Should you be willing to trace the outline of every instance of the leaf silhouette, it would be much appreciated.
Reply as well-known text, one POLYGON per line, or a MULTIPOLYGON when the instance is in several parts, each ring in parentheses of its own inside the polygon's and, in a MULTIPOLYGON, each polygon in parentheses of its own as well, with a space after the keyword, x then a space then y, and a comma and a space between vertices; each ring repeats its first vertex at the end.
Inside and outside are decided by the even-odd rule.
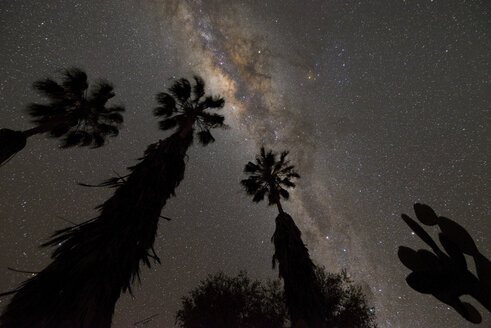
POLYGON ((419 221, 424 224, 427 225, 432 226, 437 224, 438 218, 432 208, 424 204, 421 204, 418 203, 414 204, 414 210, 419 221))
POLYGON ((472 238, 468 232, 460 225, 452 220, 445 217, 439 217, 438 224, 443 233, 450 240, 460 248, 461 248, 464 253, 472 256, 477 253, 477 248, 472 238))

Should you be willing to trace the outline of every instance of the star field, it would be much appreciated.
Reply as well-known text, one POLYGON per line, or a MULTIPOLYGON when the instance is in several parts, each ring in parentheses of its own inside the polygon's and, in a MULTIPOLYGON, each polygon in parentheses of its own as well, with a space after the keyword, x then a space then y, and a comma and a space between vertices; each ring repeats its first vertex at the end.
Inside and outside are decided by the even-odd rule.
MULTIPOLYGON (((111 195, 112 190, 80 187, 76 182, 97 183, 134 164, 148 144, 166 137, 152 115, 155 94, 169 87, 174 78, 202 75, 211 93, 223 95, 227 103, 223 112, 230 129, 213 132, 216 142, 206 147, 192 145, 183 182, 161 213, 173 221, 161 221, 155 248, 163 264, 143 269, 141 286, 135 285, 134 295, 122 295, 116 307, 113 327, 125 327, 158 313, 146 327, 171 327, 181 298, 208 274, 221 270, 233 274, 244 268, 255 278, 276 278, 271 263, 275 208, 252 203, 239 186, 243 168, 263 143, 278 150, 288 149, 301 177, 290 201, 283 205, 298 225, 315 262, 334 272, 345 268, 360 283, 376 311, 379 327, 471 327, 453 310, 431 297, 411 290, 404 280, 409 271, 397 260, 397 246, 425 247, 399 217, 402 212, 411 216, 414 202, 426 202, 440 214, 455 220, 469 231, 482 253, 490 257, 489 150, 490 56, 491 52, 489 6, 485 1, 169 1, 1 1, 0 5, 0 127, 23 130, 32 126, 22 108, 39 99, 30 86, 36 79, 56 75, 63 67, 78 66, 87 71, 90 81, 103 77, 116 85, 114 103, 126 105, 125 124, 119 136, 100 149, 58 149, 58 142, 39 135, 29 139, 26 148, 0 169, 0 291, 11 290, 30 275, 8 271, 7 267, 37 272, 49 263, 51 250, 38 248, 55 230, 68 226, 66 220, 79 223, 97 215, 95 208, 111 195)), ((490 314, 475 302, 471 301, 483 314, 483 326, 491 320, 490 314)), ((1 298, 0 308, 9 300, 1 298)))

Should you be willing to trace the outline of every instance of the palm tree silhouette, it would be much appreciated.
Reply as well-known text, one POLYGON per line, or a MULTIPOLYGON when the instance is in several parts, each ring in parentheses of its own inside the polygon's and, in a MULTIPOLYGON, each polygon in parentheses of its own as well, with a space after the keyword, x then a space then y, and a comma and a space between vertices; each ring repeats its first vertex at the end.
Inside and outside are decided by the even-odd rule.
POLYGON ((187 79, 179 79, 169 89, 169 93, 158 93, 157 98, 159 105, 154 111, 154 115, 165 118, 159 123, 162 130, 178 127, 172 135, 149 146, 138 164, 128 169, 132 172, 127 176, 110 179, 100 185, 116 188, 113 196, 100 206, 100 215, 88 222, 58 231, 44 246, 57 246, 52 256, 53 262, 36 276, 30 279, 20 287, 0 318, 0 327, 110 327, 115 305, 122 291, 131 291, 131 285, 135 278, 139 279, 141 262, 150 267, 151 259, 160 262, 153 247, 162 208, 172 195, 184 176, 186 151, 192 143, 195 125, 199 130, 198 135, 201 143, 205 145, 215 140, 210 132, 211 128, 224 127, 223 116, 207 113, 207 109, 221 109, 224 105, 224 99, 204 95, 204 81, 196 76, 193 88, 187 79))
POLYGON ((248 162, 243 171, 250 176, 241 182, 247 193, 253 196, 253 202, 261 202, 267 194, 269 205, 277 205, 279 214, 276 218, 276 228, 272 238, 275 249, 273 257, 273 268, 278 262, 279 266, 279 276, 284 280, 285 298, 293 327, 323 327, 322 319, 323 299, 315 273, 315 266, 311 260, 307 249, 301 238, 301 233, 289 214, 284 211, 281 204, 281 198, 288 200, 290 195, 286 188, 292 188, 296 186, 291 179, 300 177, 286 158, 288 152, 282 152, 278 161, 276 154, 271 151, 266 151, 263 146, 255 162, 248 162))
POLYGON ((22 131, 15 131, 8 129, 0 129, 0 165, 25 147, 27 138, 37 134, 48 133, 53 138, 62 138, 61 147, 66 148, 74 146, 91 146, 95 148, 102 146, 107 136, 118 136, 119 126, 123 121, 124 106, 107 106, 107 102, 115 96, 112 85, 104 80, 97 81, 95 85, 90 88, 87 79, 87 74, 78 68, 71 68, 63 71, 61 84, 49 78, 37 81, 32 86, 48 99, 48 104, 33 103, 28 106, 27 111, 36 125, 33 129, 22 131))

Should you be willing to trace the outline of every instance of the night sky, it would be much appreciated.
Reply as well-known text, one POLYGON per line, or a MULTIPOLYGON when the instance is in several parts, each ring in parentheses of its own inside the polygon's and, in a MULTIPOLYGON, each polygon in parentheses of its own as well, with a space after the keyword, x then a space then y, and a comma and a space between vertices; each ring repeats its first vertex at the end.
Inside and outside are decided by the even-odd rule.
MULTIPOLYGON (((124 293, 116 306, 113 327, 130 327, 133 323, 159 313, 146 327, 172 327, 179 300, 209 274, 222 270, 232 275, 245 268, 253 278, 276 278, 278 273, 270 268, 274 245, 270 243, 277 208, 253 203, 240 186, 243 168, 263 144, 279 151, 287 148, 302 177, 284 208, 295 220, 315 262, 334 272, 345 268, 362 287, 376 309, 379 327, 472 327, 451 308, 409 288, 404 280, 409 271, 397 259, 397 247, 403 245, 418 249, 425 246, 400 219, 401 212, 413 216, 412 203, 421 202, 431 205, 438 214, 450 217, 468 229, 483 254, 491 256, 489 185, 491 70, 490 3, 486 1, 415 1, 389 0, 359 1, 229 1, 142 1, 49 1, 1 0, 0 13, 0 127, 23 129, 33 127, 24 111, 28 103, 42 100, 30 87, 35 80, 48 76, 57 77, 62 68, 77 66, 87 71, 90 81, 103 77, 115 84, 114 104, 124 104, 127 109, 121 134, 101 149, 58 149, 58 142, 43 135, 30 138, 26 148, 0 169, 0 291, 11 290, 30 275, 8 271, 8 266, 37 272, 49 263, 51 250, 38 248, 55 230, 68 226, 64 219, 79 223, 98 215, 94 208, 109 197, 113 190, 78 187, 77 182, 96 184, 116 174, 124 175, 148 145, 169 135, 159 130, 151 111, 156 105, 155 94, 168 88, 175 78, 201 75, 207 84, 207 92, 223 96, 227 102, 223 112, 230 129, 213 132, 217 142, 204 148, 196 142, 191 148, 184 181, 177 189, 177 196, 167 203, 161 214, 174 220, 161 222, 155 248, 163 263, 143 270, 141 286, 135 285, 134 297, 124 293)), ((483 315, 483 326, 490 325, 491 316, 475 300, 470 301, 483 315)), ((9 301, 3 297, 0 308, 9 301)))

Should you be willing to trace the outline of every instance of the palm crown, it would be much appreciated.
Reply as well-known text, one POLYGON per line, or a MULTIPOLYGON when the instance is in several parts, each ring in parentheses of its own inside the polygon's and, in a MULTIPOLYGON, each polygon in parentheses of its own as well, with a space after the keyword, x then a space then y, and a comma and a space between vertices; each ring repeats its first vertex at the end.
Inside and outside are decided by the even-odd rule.
POLYGON ((282 196, 285 200, 289 198, 289 193, 284 187, 295 188, 295 184, 290 180, 300 177, 298 173, 294 171, 294 166, 290 164, 286 157, 288 154, 287 150, 281 153, 277 162, 277 155, 271 151, 266 151, 263 146, 260 151, 260 155, 256 157, 256 163, 248 162, 244 170, 250 177, 241 181, 247 193, 254 196, 253 199, 254 202, 259 202, 263 200, 266 194, 268 194, 269 205, 278 204, 282 196))
POLYGON ((50 136, 58 138, 64 136, 62 143, 63 148, 74 146, 91 146, 95 148, 104 145, 106 136, 116 136, 119 131, 119 125, 123 122, 123 118, 124 106, 106 106, 107 102, 115 96, 112 85, 104 80, 99 81, 89 89, 86 73, 76 67, 63 71, 61 84, 49 78, 35 82, 33 87, 49 100, 49 104, 42 104, 32 103, 27 110, 33 120, 38 126, 33 129, 26 131, 27 135, 44 132, 49 132, 50 136))
POLYGON ((159 123, 160 130, 168 130, 177 127, 178 131, 184 131, 193 127, 195 122, 199 130, 198 135, 200 141, 204 146, 215 141, 210 131, 211 128, 221 127, 225 127, 223 116, 218 114, 211 114, 205 111, 208 109, 221 109, 224 105, 224 99, 216 96, 205 96, 204 88, 205 84, 202 78, 194 76, 195 85, 193 87, 187 79, 182 78, 175 81, 173 85, 168 89, 169 93, 163 92, 157 94, 158 107, 154 109, 154 115, 158 117, 164 117, 159 123))

